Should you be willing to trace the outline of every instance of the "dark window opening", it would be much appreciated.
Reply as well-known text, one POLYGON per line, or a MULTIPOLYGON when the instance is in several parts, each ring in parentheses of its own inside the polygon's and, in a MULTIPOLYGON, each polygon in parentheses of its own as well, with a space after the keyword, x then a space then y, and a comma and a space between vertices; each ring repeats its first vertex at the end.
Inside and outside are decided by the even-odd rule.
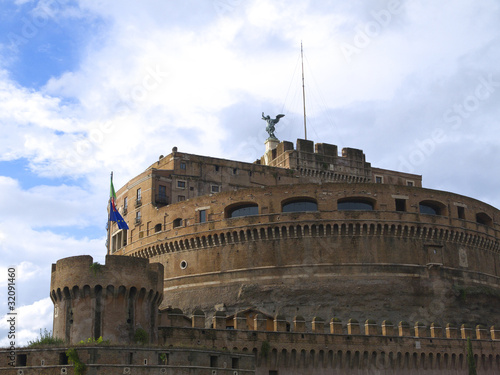
POLYGON ((276 370, 269 370, 269 375, 278 375, 278 371, 276 370))
POLYGON ((217 165, 213 166, 215 167, 215 171, 219 171, 219 166, 217 165))
POLYGON ((238 369, 239 367, 239 358, 237 358, 233 357, 232 360, 232 369, 238 369))
POLYGON ((218 367, 218 357, 216 356, 210 356, 210 367, 218 367))
POLYGON ((395 199, 396 211, 405 212, 406 210, 406 200, 404 199, 395 199))
POLYGON ((135 206, 138 207, 142 204, 142 197, 141 188, 139 188, 138 190, 137 188, 136 197, 136 201, 135 206))
POLYGON ((182 162, 180 164, 180 169, 182 170, 186 170, 186 163, 182 162))
POLYGON ((458 218, 461 219, 465 219, 465 208, 460 206, 457 206, 457 210, 458 218))
POLYGON ((407 181, 407 186, 414 186, 414 185, 413 181, 407 181))
POLYGON ((436 215, 441 215, 441 212, 440 207, 437 206, 437 205, 427 202, 423 203, 423 202, 419 204, 419 211, 421 214, 436 215))
POLYGON ((178 197, 178 202, 185 201, 186 198, 184 197, 186 196, 180 195, 178 197))
POLYGON ((183 188, 183 190, 186 186, 186 182, 184 181, 177 181, 177 187, 179 188, 183 188))
POLYGON ((128 354, 128 364, 131 364, 129 365, 133 364, 133 354, 134 353, 130 352, 128 354))
POLYGON ((173 228, 179 227, 182 226, 182 219, 180 218, 178 218, 174 220, 173 223, 173 228))
POLYGON ((156 224, 154 228, 154 232, 157 233, 161 231, 162 229, 162 224, 156 224))
POLYGON ((23 366, 21 367, 27 366, 27 354, 18 354, 16 357, 16 366, 23 366))
POLYGON ((256 204, 248 204, 244 205, 240 205, 233 208, 228 211, 227 212, 226 217, 229 218, 258 215, 258 205, 256 204))
POLYGON ((492 218, 488 215, 484 213, 480 213, 476 214, 476 222, 480 224, 488 226, 492 226, 493 222, 492 218))
POLYGON ((282 212, 299 212, 314 211, 318 211, 318 207, 316 202, 312 200, 298 200, 296 201, 295 201, 283 204, 282 208, 282 212))
POLYGON ((168 365, 169 363, 169 353, 158 353, 158 364, 161 365, 168 365))
POLYGON ((160 205, 166 205, 169 203, 166 191, 166 186, 164 185, 159 185, 158 192, 158 194, 156 198, 156 203, 160 205))
POLYGON ((372 202, 365 200, 345 200, 343 201, 339 201, 338 204, 338 210, 340 211, 361 210, 372 210, 374 209, 373 204, 372 202))
POLYGON ((380 176, 376 176, 375 178, 375 182, 379 184, 382 184, 383 182, 383 178, 380 176))
POLYGON ((237 168, 233 168, 233 174, 236 175, 238 170, 237 168))
POLYGON ((61 352, 63 353, 59 353, 59 365, 68 365, 68 358, 65 352, 61 352))
POLYGON ((199 219, 200 223, 202 223, 206 222, 206 210, 200 210, 199 213, 199 219))

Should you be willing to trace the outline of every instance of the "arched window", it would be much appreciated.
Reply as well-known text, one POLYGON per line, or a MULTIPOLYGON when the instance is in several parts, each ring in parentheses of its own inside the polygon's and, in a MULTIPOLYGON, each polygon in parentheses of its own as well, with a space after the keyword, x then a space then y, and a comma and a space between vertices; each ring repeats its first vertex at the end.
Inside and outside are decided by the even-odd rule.
POLYGON ((314 211, 318 211, 318 207, 317 203, 314 199, 310 198, 295 198, 282 202, 282 212, 286 213, 287 212, 301 212, 314 211))
POLYGON ((154 232, 156 233, 161 231, 162 229, 162 225, 160 224, 156 224, 154 228, 154 232))
POLYGON ((225 218, 234 218, 238 217, 258 215, 259 214, 258 205, 255 203, 237 203, 226 207, 225 212, 225 218))
POLYGON ((444 205, 438 202, 430 201, 421 201, 419 205, 419 211, 421 214, 436 215, 443 215, 444 213, 444 205))
POLYGON ((173 228, 179 227, 182 226, 182 218, 178 218, 174 220, 173 223, 173 228))
POLYGON ((337 209, 340 211, 363 210, 369 211, 374 209, 374 202, 371 200, 363 198, 347 198, 337 201, 337 209))
POLYGON ((482 212, 476 214, 476 222, 487 226, 492 226, 493 222, 492 218, 487 214, 482 212))

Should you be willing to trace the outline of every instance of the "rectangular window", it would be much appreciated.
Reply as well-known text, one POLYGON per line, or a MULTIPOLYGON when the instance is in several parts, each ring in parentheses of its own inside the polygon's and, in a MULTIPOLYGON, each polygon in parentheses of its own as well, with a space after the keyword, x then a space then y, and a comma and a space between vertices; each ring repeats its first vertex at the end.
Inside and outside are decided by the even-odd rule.
POLYGON ((124 199, 124 209, 127 210, 128 208, 128 200, 126 196, 124 199))
POLYGON ((27 354, 18 354, 16 357, 16 366, 22 367, 27 366, 27 354))
POLYGON ((138 211, 136 213, 135 223, 138 224, 140 224, 141 220, 141 213, 142 212, 138 211))
POLYGON ((238 369, 239 367, 239 358, 237 358, 233 357, 232 360, 232 369, 238 369))
POLYGON ((200 210, 199 213, 199 217, 200 223, 202 223, 206 222, 206 210, 200 210))
POLYGON ((59 365, 68 365, 68 357, 67 357, 65 352, 61 352, 63 353, 59 353, 59 365))
POLYGON ((465 219, 465 208, 461 206, 457 206, 458 214, 459 219, 465 219))
POLYGON ((178 197, 178 202, 185 201, 186 198, 184 197, 186 196, 180 195, 178 197))
POLYGON ((375 176, 375 182, 381 184, 383 183, 383 177, 381 176, 375 176))
POLYGON ((163 185, 159 185, 159 196, 162 197, 166 197, 166 186, 163 185))
POLYGON ((129 351, 127 361, 129 365, 133 364, 133 354, 134 353, 130 352, 129 351))
POLYGON ((220 191, 220 187, 217 185, 211 185, 211 193, 218 193, 220 191))
POLYGON ((185 162, 181 162, 180 165, 180 169, 182 170, 186 170, 186 164, 185 162))
POLYGON ((210 356, 210 367, 218 367, 218 357, 216 356, 210 356))
POLYGON ((219 166, 217 165, 213 166, 215 167, 215 171, 218 172, 219 170, 219 166))
POLYGON ((404 199, 395 199, 396 211, 405 212, 406 210, 406 200, 404 199))
POLYGON ((237 168, 233 168, 232 172, 234 176, 235 175, 236 175, 238 171, 238 169, 237 168))
POLYGON ((414 186, 414 182, 410 180, 405 181, 407 182, 407 186, 414 186))
POLYGON ((185 189, 186 187, 186 182, 184 181, 177 181, 177 187, 180 188, 185 189))
POLYGON ((161 365, 168 365, 169 363, 169 353, 159 353, 158 356, 158 364, 161 365))
POLYGON ((141 188, 139 188, 137 189, 137 193, 136 197, 137 195, 137 199, 139 202, 142 198, 141 188))

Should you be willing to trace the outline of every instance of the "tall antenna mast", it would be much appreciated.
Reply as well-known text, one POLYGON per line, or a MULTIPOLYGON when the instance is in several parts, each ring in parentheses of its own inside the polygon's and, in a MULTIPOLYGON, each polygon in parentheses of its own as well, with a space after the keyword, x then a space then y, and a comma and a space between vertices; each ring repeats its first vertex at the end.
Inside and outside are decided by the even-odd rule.
POLYGON ((304 75, 304 68, 303 57, 303 53, 302 40, 301 43, 301 52, 302 72, 302 82, 303 100, 303 104, 304 122, 304 126, 305 140, 307 140, 307 136, 306 119, 306 113, 305 94, 304 75))

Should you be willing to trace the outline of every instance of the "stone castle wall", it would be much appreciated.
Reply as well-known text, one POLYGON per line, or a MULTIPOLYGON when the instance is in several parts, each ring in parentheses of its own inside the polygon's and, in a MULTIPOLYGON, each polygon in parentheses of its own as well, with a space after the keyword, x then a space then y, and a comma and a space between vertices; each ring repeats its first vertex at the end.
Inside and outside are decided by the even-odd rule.
POLYGON ((479 322, 493 318, 500 307, 500 263, 497 222, 499 211, 483 202, 455 194, 420 188, 379 184, 358 184, 324 183, 247 189, 197 198, 171 205, 162 217, 152 217, 150 228, 160 224, 162 231, 144 231, 141 240, 122 253, 165 264, 164 305, 178 306, 187 311, 192 311, 196 308, 213 309, 215 304, 225 304, 229 312, 248 307, 256 307, 270 314, 281 312, 291 315, 298 305, 302 314, 309 315, 314 313, 335 314, 345 318, 350 314, 362 316, 366 310, 373 311, 373 318, 408 319, 413 318, 430 322, 440 319, 440 324, 450 320, 458 324, 479 322), (304 199, 316 201, 318 212, 281 212, 283 204, 304 199), (242 204, 258 204, 259 215, 227 218, 228 211, 242 204), (338 205, 346 200, 372 202, 373 211, 340 210, 338 205), (421 214, 419 206, 421 202, 437 206, 439 215, 421 214), (207 222, 199 222, 199 210, 206 211, 207 222), (404 211, 398 211, 397 203, 404 202, 404 211), (176 220, 182 224, 175 227, 176 220))
POLYGON ((335 318, 326 321, 318 317, 311 318, 308 322, 300 315, 288 320, 284 315, 275 315, 273 328, 270 332, 264 329, 266 318, 261 314, 254 315, 253 326, 249 328, 243 314, 235 314, 231 330, 225 329, 229 318, 221 311, 213 317, 212 323, 206 322, 202 311, 196 311, 191 318, 191 325, 179 309, 173 309, 168 312, 170 325, 166 327, 160 327, 160 343, 167 345, 175 343, 195 347, 206 346, 235 352, 252 353, 255 357, 258 374, 268 374, 270 370, 282 374, 367 374, 468 374, 465 345, 467 337, 472 340, 473 351, 479 374, 496 374, 500 369, 500 332, 497 327, 444 325, 432 324, 427 326, 420 322, 409 323, 400 321, 394 324, 387 320, 378 323, 370 319, 360 322, 352 318, 343 323, 335 318))
POLYGON ((71 344, 102 336, 115 342, 127 343, 131 341, 137 328, 143 328, 149 335, 149 341, 156 342, 157 311, 163 296, 163 266, 159 264, 150 264, 147 260, 116 256, 106 256, 106 265, 94 264, 91 256, 76 256, 62 259, 52 265, 51 286, 50 296, 54 304, 54 322, 53 335, 71 344))

